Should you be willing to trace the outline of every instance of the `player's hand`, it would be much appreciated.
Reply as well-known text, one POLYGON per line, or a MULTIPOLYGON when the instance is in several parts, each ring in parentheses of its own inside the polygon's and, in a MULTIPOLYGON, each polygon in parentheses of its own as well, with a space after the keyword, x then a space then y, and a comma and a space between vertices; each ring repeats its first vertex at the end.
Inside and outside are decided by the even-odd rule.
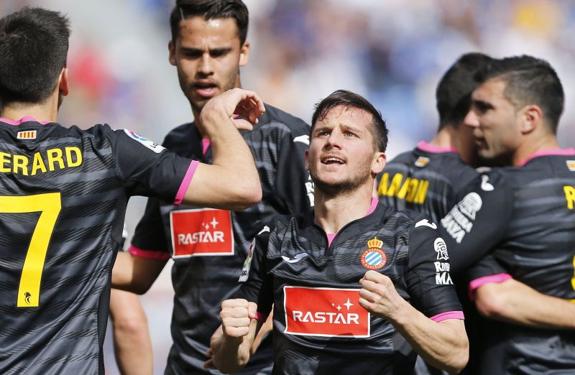
POLYGON ((249 333, 249 329, 251 321, 257 318, 257 304, 251 303, 244 299, 229 299, 223 301, 220 315, 222 323, 223 334, 232 338, 241 338, 249 333))
POLYGON ((252 130, 253 124, 257 124, 258 119, 265 110, 264 104, 260 97, 255 92, 238 88, 234 88, 223 93, 209 100, 205 105, 200 115, 202 123, 216 112, 222 114, 233 121, 234 125, 239 129, 252 130))
POLYGON ((398 293, 391 279, 388 277, 377 272, 369 270, 360 281, 361 286, 359 302, 365 309, 375 314, 381 315, 394 321, 394 317, 401 313, 401 308, 406 302, 398 293))

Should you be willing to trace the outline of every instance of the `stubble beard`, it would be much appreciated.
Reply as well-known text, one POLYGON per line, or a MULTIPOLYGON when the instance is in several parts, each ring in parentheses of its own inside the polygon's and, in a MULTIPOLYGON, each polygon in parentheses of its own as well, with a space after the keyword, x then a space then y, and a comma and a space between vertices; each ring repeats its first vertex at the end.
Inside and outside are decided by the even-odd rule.
POLYGON ((367 173, 365 176, 355 176, 346 180, 335 183, 327 183, 321 180, 310 171, 311 178, 314 183, 314 190, 328 198, 335 197, 340 195, 344 195, 352 192, 363 186, 370 177, 367 173))

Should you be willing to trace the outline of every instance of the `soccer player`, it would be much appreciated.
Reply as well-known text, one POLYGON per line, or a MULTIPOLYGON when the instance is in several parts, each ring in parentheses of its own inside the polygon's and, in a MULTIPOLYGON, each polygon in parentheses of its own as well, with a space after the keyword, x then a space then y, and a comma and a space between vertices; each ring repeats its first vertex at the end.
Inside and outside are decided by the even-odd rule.
POLYGON ((249 358, 251 344, 259 325, 273 307, 274 374, 396 374, 409 372, 415 359, 404 339, 432 365, 453 372, 459 371, 467 361, 467 340, 459 304, 449 274, 449 254, 435 224, 426 219, 416 221, 372 198, 375 177, 384 168, 387 128, 379 112, 364 98, 344 90, 333 93, 319 103, 313 116, 307 164, 315 184, 313 213, 278 221, 272 230, 265 226, 253 242, 253 258, 242 275, 243 286, 235 297, 222 302, 222 326, 213 339, 213 359, 208 364, 232 373, 249 358))
MULTIPOLYGON (((237 281, 249 250, 250 242, 264 224, 279 214, 294 214, 311 209, 306 185, 310 186, 304 164, 304 154, 309 142, 309 127, 305 122, 267 104, 266 112, 253 129, 242 133, 254 156, 261 178, 263 197, 261 202, 241 212, 207 209, 200 206, 174 206, 172 202, 156 199, 149 200, 145 214, 136 228, 129 254, 119 254, 117 265, 114 269, 114 286, 142 293, 148 289, 169 259, 173 258, 172 279, 175 295, 171 329, 173 341, 166 367, 166 374, 220 373, 202 368, 209 348, 211 335, 221 323, 219 318, 220 302, 234 293, 238 287, 237 281)), ((207 101, 228 89, 241 86, 239 68, 247 63, 250 49, 247 39, 248 21, 248 10, 241 0, 179 0, 170 17, 172 39, 169 44, 169 62, 176 67, 182 91, 189 101, 196 122, 184 124, 172 130, 165 139, 163 145, 181 155, 197 158, 209 163, 213 160, 213 146, 210 139, 198 125, 200 111, 207 101)), ((271 338, 264 339, 262 346, 255 354, 243 373, 271 373, 271 338)), ((232 185, 237 182, 232 178, 222 178, 219 182, 223 185, 232 185)))
POLYGON ((400 210, 408 209, 424 213, 436 222, 443 217, 457 201, 458 190, 477 178, 477 173, 473 167, 476 162, 476 151, 471 128, 462 125, 469 108, 471 92, 477 87, 478 83, 473 76, 492 58, 480 53, 468 53, 463 55, 448 69, 439 82, 436 91, 436 105, 439 116, 439 127, 436 135, 430 142, 420 141, 415 149, 401 154, 387 164, 382 174, 377 177, 378 195, 382 203, 400 210))
POLYGON ((479 374, 562 374, 575 372, 575 337, 570 329, 575 328, 574 282, 575 232, 574 190, 575 186, 575 149, 559 149, 556 133, 564 102, 563 88, 555 71, 547 62, 530 56, 507 58, 490 63, 481 76, 482 84, 473 92, 471 108, 465 123, 473 126, 480 156, 485 159, 496 159, 511 166, 495 169, 484 177, 440 222, 450 236, 448 246, 452 252, 467 254, 493 249, 491 254, 500 265, 495 268, 482 262, 470 271, 472 279, 470 287, 475 294, 477 307, 484 314, 503 321, 486 320, 479 355, 472 370, 479 374), (500 272, 501 265, 508 272, 500 272))
POLYGON ((39 8, 25 8, 0 19, 0 207, 0 308, 2 312, 2 331, 0 335, 0 374, 103 374, 102 346, 107 318, 111 267, 121 242, 123 220, 128 197, 138 194, 155 195, 175 202, 184 201, 197 204, 239 208, 253 204, 261 198, 260 183, 251 153, 237 130, 232 117, 235 111, 254 122, 264 109, 263 104, 255 94, 239 89, 227 92, 205 105, 201 114, 203 130, 212 138, 215 161, 212 166, 180 157, 130 131, 112 129, 107 125, 97 125, 87 130, 64 127, 56 122, 58 109, 68 91, 66 60, 70 32, 67 19, 59 13, 39 8), (224 178, 234 178, 238 183, 229 185, 219 183, 224 178))
MULTIPOLYGON (((483 53, 466 53, 458 58, 440 79, 436 89, 436 105, 439 116, 439 127, 437 133, 430 142, 421 141, 413 150, 400 154, 386 165, 382 174, 378 175, 378 195, 381 203, 402 210, 408 209, 426 215, 435 222, 441 219, 457 201, 459 191, 480 176, 473 167, 477 161, 477 154, 471 128, 462 124, 469 110, 471 93, 479 84, 475 77, 479 70, 493 59, 483 53)), ((441 372, 428 366, 418 357, 415 374, 432 374, 441 372)), ((474 310, 469 308, 466 312, 466 324, 468 333, 472 333, 475 328, 469 325, 469 318, 474 316, 474 310)), ((466 298, 465 283, 457 284, 462 303, 466 298)), ((473 338, 470 334, 470 343, 473 347, 473 338)), ((455 266, 452 260, 451 267, 455 266)))

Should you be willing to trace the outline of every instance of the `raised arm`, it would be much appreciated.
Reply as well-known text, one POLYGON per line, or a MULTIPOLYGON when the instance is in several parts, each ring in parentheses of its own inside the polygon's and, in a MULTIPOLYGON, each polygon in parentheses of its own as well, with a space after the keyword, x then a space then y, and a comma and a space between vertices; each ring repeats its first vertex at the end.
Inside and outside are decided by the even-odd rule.
POLYGON ((208 101, 202 110, 197 124, 211 141, 213 153, 213 164, 200 163, 196 169, 190 184, 185 194, 184 200, 189 203, 207 206, 237 209, 242 209, 260 201, 262 193, 258 174, 251 151, 239 133, 237 127, 243 128, 246 120, 252 123, 256 123, 257 119, 265 109, 262 101, 256 94, 250 91, 241 89, 233 89, 215 97, 208 101))

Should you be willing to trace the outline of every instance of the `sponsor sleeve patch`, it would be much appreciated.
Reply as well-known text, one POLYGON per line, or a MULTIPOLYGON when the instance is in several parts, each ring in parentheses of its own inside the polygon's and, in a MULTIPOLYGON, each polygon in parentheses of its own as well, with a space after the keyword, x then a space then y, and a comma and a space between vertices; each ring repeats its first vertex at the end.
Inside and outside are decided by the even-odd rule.
POLYGON ((126 134, 131 138, 138 142, 152 151, 156 153, 160 153, 166 149, 161 145, 157 144, 153 141, 139 135, 133 131, 127 129, 123 129, 126 134))

